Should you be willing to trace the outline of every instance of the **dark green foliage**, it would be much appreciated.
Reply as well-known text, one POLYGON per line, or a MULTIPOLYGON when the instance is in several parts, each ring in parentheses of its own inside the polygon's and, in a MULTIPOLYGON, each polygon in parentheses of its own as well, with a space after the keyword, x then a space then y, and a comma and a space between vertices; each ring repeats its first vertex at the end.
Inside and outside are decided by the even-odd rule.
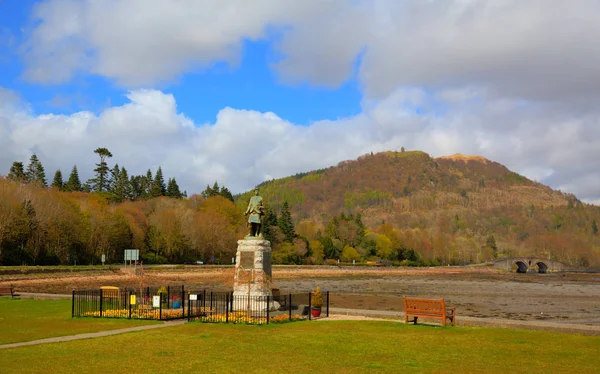
POLYGON ((151 192, 151 197, 156 197, 165 196, 166 194, 166 187, 161 167, 159 166, 152 183, 151 192))
POLYGON ((110 190, 112 200, 118 202, 133 199, 133 192, 131 184, 128 175, 127 171, 124 166, 119 169, 119 167, 117 163, 111 171, 111 175, 110 190))
POLYGON ((267 207, 265 215, 263 220, 262 231, 264 238, 274 244, 275 240, 273 233, 273 228, 278 226, 278 219, 276 213, 271 209, 267 207))
POLYGON ((295 230, 290 211, 288 202, 284 201, 281 209, 281 213, 278 220, 278 226, 282 231, 285 237, 285 241, 292 243, 295 237, 295 230))
POLYGON ((592 221, 592 226, 591 224, 592 232, 595 235, 597 235, 598 231, 598 227, 595 219, 593 220, 592 221))
POLYGON ((234 200, 233 196, 229 189, 224 186, 220 187, 219 186, 217 181, 216 180, 212 187, 211 188, 208 184, 204 191, 202 191, 201 195, 206 198, 214 196, 221 196, 233 202, 234 200))
POLYGON ((43 187, 47 187, 47 185, 44 167, 43 166, 35 154, 30 157, 30 162, 25 172, 26 182, 36 184, 43 187))
POLYGON ((94 170, 96 177, 90 180, 93 191, 98 192, 107 191, 109 186, 109 169, 105 159, 112 157, 112 154, 107 148, 101 147, 93 151, 100 157, 100 162, 96 164, 96 168, 94 170))
POLYGON ((144 198, 148 198, 152 197, 152 190, 153 178, 152 173, 150 169, 148 169, 145 177, 142 177, 141 181, 142 189, 142 197, 144 198))
POLYGON ((175 179, 176 178, 170 178, 168 181, 167 187, 166 196, 174 198, 181 199, 183 196, 175 179))
POLYGON ((325 258, 332 259, 337 259, 339 258, 341 253, 335 246, 331 237, 327 236, 325 236, 319 239, 322 245, 323 245, 323 249, 325 258))
POLYGON ((64 190, 67 191, 71 192, 78 191, 82 191, 82 186, 79 178, 78 171, 76 166, 74 166, 71 172, 68 180, 64 186, 64 190))
POLYGON ((60 170, 60 169, 55 172, 55 173, 51 187, 62 191, 63 189, 64 191, 64 184, 61 171, 60 170))
POLYGON ((8 175, 8 179, 11 180, 21 182, 26 182, 27 179, 25 174, 23 162, 13 162, 13 164, 10 169, 10 171, 8 175))

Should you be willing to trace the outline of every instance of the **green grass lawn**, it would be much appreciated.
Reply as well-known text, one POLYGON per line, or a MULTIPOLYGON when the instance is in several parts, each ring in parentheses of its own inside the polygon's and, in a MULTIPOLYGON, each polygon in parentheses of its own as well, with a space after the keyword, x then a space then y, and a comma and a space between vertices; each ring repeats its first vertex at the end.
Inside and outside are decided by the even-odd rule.
POLYGON ((389 372, 463 372, 584 373, 598 372, 600 365, 600 337, 548 332, 485 328, 415 326, 392 322, 366 321, 305 321, 292 323, 257 326, 193 323, 168 328, 135 332, 101 338, 0 350, 0 366, 2 373, 99 373, 193 373, 200 372, 223 373, 231 372, 340 373, 389 372))
POLYGON ((153 321, 125 320, 90 318, 71 318, 71 300, 49 300, 15 299, 0 297, 0 344, 5 344, 61 336, 131 327, 145 324, 160 323, 153 321))

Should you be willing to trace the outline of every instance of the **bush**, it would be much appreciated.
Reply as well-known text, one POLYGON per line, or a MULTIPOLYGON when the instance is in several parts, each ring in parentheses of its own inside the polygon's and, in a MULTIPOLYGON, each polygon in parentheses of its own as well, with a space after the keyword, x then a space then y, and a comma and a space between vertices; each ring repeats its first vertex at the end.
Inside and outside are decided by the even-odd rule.
POLYGON ((319 286, 317 286, 315 290, 312 293, 311 299, 311 303, 312 307, 317 308, 323 307, 322 306, 323 303, 322 294, 319 286))

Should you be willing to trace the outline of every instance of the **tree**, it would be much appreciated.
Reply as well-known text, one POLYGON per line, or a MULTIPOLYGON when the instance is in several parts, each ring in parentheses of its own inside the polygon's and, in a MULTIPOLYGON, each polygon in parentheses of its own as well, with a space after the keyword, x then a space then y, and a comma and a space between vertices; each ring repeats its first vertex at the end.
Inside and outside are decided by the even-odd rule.
POLYGON ((108 177, 109 169, 105 159, 112 157, 112 153, 106 148, 102 147, 93 151, 100 157, 100 162, 95 166, 97 166, 94 170, 96 177, 92 181, 92 187, 93 191, 98 192, 106 191, 108 188, 108 177))
POLYGON ((292 243, 295 237, 295 231, 289 208, 289 205, 286 199, 283 204, 280 216, 279 215, 278 225, 281 229, 285 237, 285 241, 292 243))
POLYGON ((233 202, 234 200, 233 196, 229 189, 224 186, 222 186, 220 190, 219 194, 225 198, 233 202))
POLYGON ((598 232, 598 228, 595 218, 592 222, 592 231, 593 235, 596 235, 598 232))
POLYGON ((487 238, 486 243, 486 247, 490 248, 491 249, 493 258, 496 259, 498 255, 497 245, 496 244, 495 237, 492 235, 491 235, 487 238))
POLYGON ((10 171, 8 175, 8 179, 15 181, 22 182, 26 182, 26 177, 24 169, 24 166, 22 162, 13 162, 13 164, 10 169, 10 171))
POLYGON ((37 184, 43 187, 47 187, 47 185, 44 167, 38 159, 36 154, 33 154, 30 158, 30 162, 25 173, 26 179, 28 183, 32 183, 37 184))
POLYGON ((148 198, 152 197, 152 190, 153 178, 152 173, 150 169, 148 169, 145 177, 142 176, 141 181, 142 194, 141 197, 144 198, 148 198))
POLYGON ((212 188, 208 184, 204 191, 202 191, 201 195, 206 198, 207 198, 221 194, 220 193, 220 188, 217 181, 216 180, 212 188))
POLYGON ((174 198, 180 199, 182 198, 182 194, 176 181, 175 178, 169 178, 167 186, 166 196, 174 198))
POLYGON ((51 187, 59 190, 62 191, 64 190, 64 184, 61 172, 59 168, 55 173, 51 187))
POLYGON ((162 171, 161 167, 159 166, 152 183, 151 192, 151 197, 156 197, 165 196, 166 192, 166 188, 162 171))
POLYGON ((76 191, 82 191, 82 187, 81 182, 79 178, 78 171, 76 165, 75 165, 72 170, 71 172, 68 180, 64 186, 64 190, 67 191, 71 192, 76 191))
POLYGON ((117 188, 117 185, 119 181, 120 171, 119 165, 115 163, 115 165, 110 171, 110 178, 108 181, 108 191, 114 194, 117 188))

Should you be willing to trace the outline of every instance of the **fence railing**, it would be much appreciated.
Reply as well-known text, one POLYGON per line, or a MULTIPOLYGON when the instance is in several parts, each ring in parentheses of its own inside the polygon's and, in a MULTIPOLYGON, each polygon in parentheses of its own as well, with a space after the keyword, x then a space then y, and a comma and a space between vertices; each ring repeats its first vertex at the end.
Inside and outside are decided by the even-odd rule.
POLYGON ((302 293, 283 293, 276 292, 271 296, 257 296, 235 295, 231 292, 215 292, 208 290, 186 292, 185 286, 161 288, 121 289, 116 288, 95 290, 74 290, 72 294, 72 317, 91 317, 166 320, 186 318, 190 321, 221 323, 265 324, 329 316, 329 292, 324 293, 324 306, 318 310, 311 305, 312 297, 310 292, 302 293))

